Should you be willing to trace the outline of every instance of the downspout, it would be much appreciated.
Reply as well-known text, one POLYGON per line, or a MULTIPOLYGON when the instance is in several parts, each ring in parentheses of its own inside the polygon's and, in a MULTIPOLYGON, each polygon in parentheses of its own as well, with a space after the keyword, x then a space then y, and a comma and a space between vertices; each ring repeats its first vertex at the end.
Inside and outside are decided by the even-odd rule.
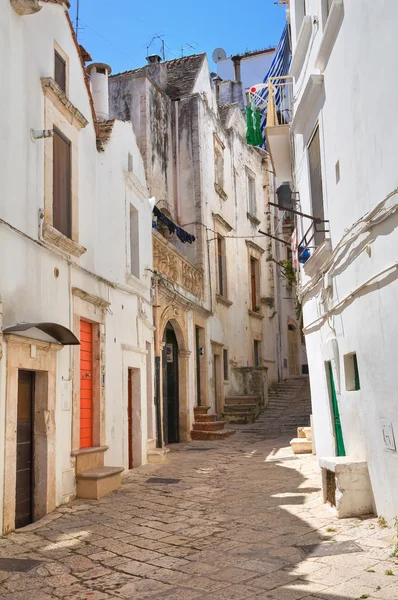
POLYGON ((160 401, 161 399, 160 388, 160 376, 161 360, 160 333, 160 316, 159 293, 158 289, 159 285, 158 278, 154 278, 154 304, 153 308, 155 329, 154 333, 155 351, 155 398, 156 420, 157 442, 157 448, 163 448, 162 430, 161 409, 160 401))
POLYGON ((175 107, 175 147, 176 163, 175 174, 176 194, 176 198, 177 220, 178 224, 181 224, 181 215, 180 192, 180 182, 179 178, 180 172, 179 146, 179 101, 175 101, 174 105, 175 107))

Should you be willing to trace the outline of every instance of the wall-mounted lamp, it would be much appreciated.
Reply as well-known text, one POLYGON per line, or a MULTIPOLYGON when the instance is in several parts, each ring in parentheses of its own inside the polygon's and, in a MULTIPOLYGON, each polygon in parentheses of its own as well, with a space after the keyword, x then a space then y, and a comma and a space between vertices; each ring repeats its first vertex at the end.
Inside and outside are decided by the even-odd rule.
POLYGON ((54 132, 50 129, 38 130, 31 129, 30 132, 30 136, 32 141, 35 141, 39 139, 48 138, 53 137, 54 132))

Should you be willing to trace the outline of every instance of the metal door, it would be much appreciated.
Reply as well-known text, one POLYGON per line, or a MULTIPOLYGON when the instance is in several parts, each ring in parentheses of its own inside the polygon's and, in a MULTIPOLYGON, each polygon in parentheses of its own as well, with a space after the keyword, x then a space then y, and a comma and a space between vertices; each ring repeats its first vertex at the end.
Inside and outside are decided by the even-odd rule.
POLYGON ((33 438, 34 414, 33 410, 34 396, 34 387, 35 373, 30 371, 19 371, 18 382, 17 434, 17 453, 16 476, 16 507, 15 524, 16 528, 23 527, 31 523, 33 519, 33 487, 34 483, 33 476, 33 459, 34 455, 33 442, 33 438))
POLYGON ((334 426, 336 443, 336 448, 337 456, 346 456, 343 435, 342 431, 337 398, 332 367, 331 362, 328 362, 328 370, 330 385, 331 400, 334 426))

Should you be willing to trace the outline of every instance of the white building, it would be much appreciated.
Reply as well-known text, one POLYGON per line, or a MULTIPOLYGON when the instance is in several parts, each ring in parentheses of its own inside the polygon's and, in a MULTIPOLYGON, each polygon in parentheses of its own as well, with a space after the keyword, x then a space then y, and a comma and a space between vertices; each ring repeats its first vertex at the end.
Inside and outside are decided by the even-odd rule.
POLYGON ((260 50, 252 51, 247 51, 241 54, 227 57, 225 51, 220 48, 215 50, 213 54, 213 59, 215 60, 217 68, 217 75, 222 81, 220 84, 220 95, 222 96, 224 89, 229 87, 232 82, 241 82, 242 86, 242 100, 244 107, 247 103, 247 94, 250 88, 254 84, 262 82, 269 69, 275 54, 275 48, 271 47, 260 50))
POLYGON ((0 447, 0 531, 5 532, 36 520, 75 496, 98 497, 119 485, 121 471, 145 462, 154 437, 153 390, 153 338, 151 288, 152 251, 150 240, 152 207, 149 202, 143 162, 130 124, 107 119, 107 81, 110 68, 101 64, 90 67, 92 94, 83 59, 69 18, 66 0, 9 0, 0 11, 1 68, 3 91, 0 98, 0 127, 2 142, 0 169, 2 192, 0 199, 0 307, 0 447))
POLYGON ((397 71, 398 57, 395 28, 398 17, 398 5, 394 2, 335 0, 291 0, 289 13, 293 50, 291 73, 294 79, 294 111, 292 124, 267 127, 270 138, 270 147, 277 173, 286 169, 287 153, 282 152, 281 140, 293 133, 295 155, 292 184, 298 209, 323 221, 303 239, 312 222, 307 218, 300 218, 297 241, 309 250, 310 257, 301 268, 301 296, 304 314, 304 329, 309 359, 316 451, 324 470, 325 498, 335 504, 340 517, 373 511, 391 520, 398 512, 398 458, 396 445, 398 432, 398 403, 394 374, 396 366, 396 307, 398 290, 396 257, 397 233, 397 175, 395 162, 397 125, 394 116, 396 83, 392 74, 397 71), (334 479, 337 486, 336 496, 329 497, 331 487, 326 484, 334 479))
POLYGON ((245 138, 245 121, 238 103, 220 103, 220 91, 213 88, 206 55, 196 55, 162 63, 157 56, 148 57, 149 64, 143 68, 110 76, 110 115, 132 122, 144 160, 150 196, 156 196, 157 229, 153 231, 154 267, 159 292, 155 307, 155 323, 157 327, 159 372, 158 393, 162 398, 162 435, 166 442, 187 441, 193 438, 221 438, 229 433, 220 426, 219 431, 207 431, 204 425, 195 423, 195 414, 208 407, 216 414, 227 416, 236 396, 252 396, 264 404, 267 400, 267 384, 288 376, 288 326, 299 332, 293 301, 284 299, 292 295, 274 261, 280 256, 272 251, 272 240, 259 233, 259 229, 275 233, 273 218, 268 205, 269 198, 273 198, 274 183, 267 153, 247 145, 245 138), (290 321, 281 326, 281 305, 287 302, 290 307, 290 321), (193 243, 185 243, 178 228, 196 237, 193 243))

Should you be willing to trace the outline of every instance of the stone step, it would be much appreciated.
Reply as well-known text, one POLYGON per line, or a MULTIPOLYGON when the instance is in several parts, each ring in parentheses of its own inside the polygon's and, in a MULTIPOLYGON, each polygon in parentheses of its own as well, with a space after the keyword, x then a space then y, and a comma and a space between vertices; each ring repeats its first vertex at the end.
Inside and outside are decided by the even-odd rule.
POLYGON ((194 431, 196 430, 191 431, 191 439, 197 441, 201 440, 206 441, 204 440, 210 441, 223 440, 237 433, 233 430, 225 429, 221 431, 194 431))
POLYGON ((260 399, 256 396, 230 396, 225 398, 224 406, 230 405, 243 404, 260 403, 260 399))
POLYGON ((234 424, 245 424, 254 423, 256 420, 256 412, 252 411, 239 411, 241 412, 225 413, 225 419, 227 423, 234 424))
POLYGON ((200 422, 212 422, 217 421, 217 415, 213 413, 207 414, 202 414, 198 413, 196 414, 195 415, 195 421, 199 423, 200 422))
POLYGON ((207 414, 207 413, 210 408, 210 406, 197 406, 195 407, 194 408, 194 414, 195 416, 198 414, 207 414))
POLYGON ((242 404, 226 405, 224 408, 224 414, 228 414, 242 412, 257 412, 258 410, 258 405, 254 403, 250 403, 252 404, 242 404))
POLYGON ((196 431, 220 431, 224 429, 225 425, 225 421, 214 421, 212 422, 195 422, 193 425, 193 430, 196 431))
POLYGON ((167 454, 171 451, 167 448, 154 448, 147 451, 147 457, 148 463, 153 464, 160 464, 166 462, 167 462, 167 454))
POLYGON ((306 438, 293 438, 290 442, 290 444, 292 448, 294 454, 305 454, 312 453, 312 442, 307 440, 306 438))
POLYGON ((121 475, 124 470, 124 467, 114 467, 104 466, 87 470, 76 475, 77 493, 77 498, 94 499, 99 500, 121 486, 121 475))

